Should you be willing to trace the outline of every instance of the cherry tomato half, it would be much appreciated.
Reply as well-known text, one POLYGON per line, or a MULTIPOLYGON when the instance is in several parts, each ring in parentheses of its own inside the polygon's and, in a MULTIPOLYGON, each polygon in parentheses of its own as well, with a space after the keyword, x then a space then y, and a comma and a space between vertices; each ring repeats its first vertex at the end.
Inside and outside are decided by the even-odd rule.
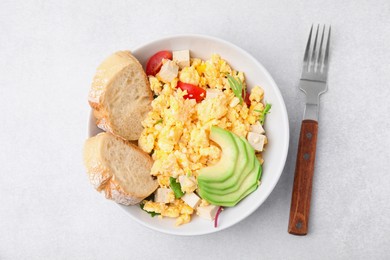
POLYGON ((146 66, 146 74, 155 76, 160 70, 162 66, 162 60, 165 59, 172 59, 172 52, 164 50, 156 53, 152 56, 150 57, 146 66))
POLYGON ((195 85, 190 84, 179 81, 177 84, 177 87, 184 91, 185 90, 186 90, 188 94, 184 96, 184 98, 189 99, 195 99, 198 103, 202 101, 206 96, 206 90, 205 90, 202 88, 195 85))

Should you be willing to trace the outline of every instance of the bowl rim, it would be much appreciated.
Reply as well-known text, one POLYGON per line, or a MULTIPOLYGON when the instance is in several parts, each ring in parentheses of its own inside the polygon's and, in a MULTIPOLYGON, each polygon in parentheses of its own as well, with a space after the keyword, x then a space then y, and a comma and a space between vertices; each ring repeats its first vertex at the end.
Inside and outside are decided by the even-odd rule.
MULTIPOLYGON (((135 53, 148 46, 163 41, 168 41, 180 38, 195 38, 203 40, 211 41, 220 43, 229 47, 235 49, 245 55, 245 59, 249 59, 259 67, 263 72, 268 81, 272 83, 274 87, 272 87, 279 102, 282 104, 281 109, 282 121, 285 127, 283 133, 286 141, 284 144, 282 152, 280 155, 282 164, 280 162, 278 169, 275 170, 275 175, 277 172, 277 178, 274 178, 272 183, 267 184, 270 188, 263 198, 257 202, 255 207, 253 207, 249 210, 244 212, 239 219, 221 227, 204 230, 197 230, 187 233, 177 232, 177 228, 173 228, 169 230, 163 228, 159 228, 148 223, 134 216, 124 208, 128 206, 126 206, 116 203, 127 215, 138 223, 153 230, 172 235, 187 236, 191 236, 204 235, 221 231, 233 226, 244 220, 261 206, 267 199, 274 189, 282 174, 286 163, 288 152, 290 135, 288 115, 285 103, 278 86, 273 78, 266 68, 255 58, 247 51, 236 45, 230 42, 213 36, 202 34, 173 34, 169 35, 166 35, 162 37, 157 37, 144 43, 136 45, 129 50, 133 53, 135 53)), ((93 116, 91 112, 90 117, 90 123, 93 116)), ((91 129, 89 129, 89 137, 91 133, 91 129)))

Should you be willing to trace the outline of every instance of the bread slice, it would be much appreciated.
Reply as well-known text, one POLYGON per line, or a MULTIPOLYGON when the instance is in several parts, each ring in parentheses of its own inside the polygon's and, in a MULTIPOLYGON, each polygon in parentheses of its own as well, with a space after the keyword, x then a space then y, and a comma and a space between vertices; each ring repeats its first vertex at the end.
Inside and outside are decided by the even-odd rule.
POLYGON ((84 161, 90 181, 97 190, 105 193, 106 198, 111 199, 118 203, 126 205, 133 205, 138 203, 155 191, 158 186, 158 182, 150 174, 153 161, 150 156, 134 145, 129 142, 116 137, 109 133, 103 132, 86 140, 84 147, 84 161))
POLYGON ((126 140, 138 140, 143 128, 141 123, 151 109, 151 103, 153 96, 147 77, 139 61, 128 51, 120 51, 115 53, 102 62, 97 69, 91 88, 88 99, 97 120, 97 126, 102 129, 122 138, 126 140))

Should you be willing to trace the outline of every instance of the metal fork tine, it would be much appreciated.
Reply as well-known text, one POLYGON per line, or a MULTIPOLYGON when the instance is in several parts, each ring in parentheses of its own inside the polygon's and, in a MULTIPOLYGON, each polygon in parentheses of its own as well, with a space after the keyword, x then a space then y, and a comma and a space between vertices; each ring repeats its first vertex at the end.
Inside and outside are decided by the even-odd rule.
POLYGON ((303 69, 304 71, 308 71, 309 59, 310 46, 312 33, 313 27, 313 25, 312 25, 309 36, 306 47, 304 56, 303 65, 303 69))
POLYGON ((325 30, 325 26, 324 24, 322 31, 321 41, 320 43, 319 52, 316 64, 319 64, 316 66, 318 66, 317 70, 321 71, 322 69, 322 61, 323 59, 322 54, 323 42, 325 30))
POLYGON ((319 27, 319 25, 317 25, 316 36, 315 35, 314 45, 312 51, 311 62, 310 71, 315 71, 316 64, 315 63, 316 59, 315 58, 317 42, 319 27))
POLYGON ((331 29, 331 26, 329 26, 329 29, 327 42, 325 51, 324 64, 323 74, 326 76, 327 75, 328 65, 329 50, 330 46, 331 29))

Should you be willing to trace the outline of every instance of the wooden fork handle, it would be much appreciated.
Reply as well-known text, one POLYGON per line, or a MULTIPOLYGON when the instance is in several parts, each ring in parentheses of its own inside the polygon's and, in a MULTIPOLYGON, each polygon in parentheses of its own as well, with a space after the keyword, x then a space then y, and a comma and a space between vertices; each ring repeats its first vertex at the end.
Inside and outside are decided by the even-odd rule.
POLYGON ((290 212, 288 231, 290 234, 299 235, 306 235, 308 231, 311 195, 312 191, 312 183, 314 171, 318 126, 318 122, 313 120, 303 120, 301 126, 298 148, 294 180, 290 212))

